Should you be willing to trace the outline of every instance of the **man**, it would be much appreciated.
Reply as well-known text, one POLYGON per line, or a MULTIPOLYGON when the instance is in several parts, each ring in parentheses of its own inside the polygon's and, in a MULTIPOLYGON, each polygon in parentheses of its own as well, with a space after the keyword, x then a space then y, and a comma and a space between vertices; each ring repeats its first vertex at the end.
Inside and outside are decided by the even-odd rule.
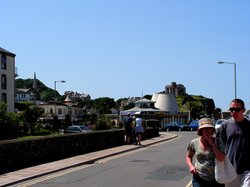
POLYGON ((129 113, 125 118, 124 121, 125 134, 126 138, 126 143, 128 144, 132 143, 131 142, 133 131, 133 127, 132 125, 133 121, 129 113))
POLYGON ((227 187, 250 187, 250 121, 244 117, 245 107, 244 102, 240 99, 233 99, 230 104, 230 109, 231 118, 227 120, 223 123, 219 129, 218 134, 225 146, 225 152, 235 168, 238 176, 234 181, 225 185, 227 187))

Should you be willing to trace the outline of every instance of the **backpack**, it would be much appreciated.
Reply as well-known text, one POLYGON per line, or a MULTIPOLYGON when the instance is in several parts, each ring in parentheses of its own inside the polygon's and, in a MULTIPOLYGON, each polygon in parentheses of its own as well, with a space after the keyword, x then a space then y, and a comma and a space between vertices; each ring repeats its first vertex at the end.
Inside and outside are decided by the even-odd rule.
POLYGON ((126 117, 124 120, 124 126, 127 127, 131 127, 132 119, 130 117, 126 117))

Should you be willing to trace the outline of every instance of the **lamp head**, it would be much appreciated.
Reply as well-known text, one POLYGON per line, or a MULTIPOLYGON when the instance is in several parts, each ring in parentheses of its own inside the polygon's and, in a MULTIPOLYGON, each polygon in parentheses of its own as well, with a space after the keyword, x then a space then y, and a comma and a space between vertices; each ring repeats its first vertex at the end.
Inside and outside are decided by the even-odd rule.
POLYGON ((223 61, 219 61, 218 64, 223 64, 224 62, 223 61))

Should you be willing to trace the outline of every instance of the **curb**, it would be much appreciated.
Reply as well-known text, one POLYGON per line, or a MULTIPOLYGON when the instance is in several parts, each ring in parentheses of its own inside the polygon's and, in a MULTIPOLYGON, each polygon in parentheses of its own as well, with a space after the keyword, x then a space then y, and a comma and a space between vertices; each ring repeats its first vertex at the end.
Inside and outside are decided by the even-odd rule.
POLYGON ((8 180, 4 182, 1 184, 0 182, 0 186, 7 186, 12 185, 39 177, 43 176, 57 172, 75 167, 76 167, 87 164, 91 164, 97 161, 98 160, 106 158, 111 156, 118 155, 123 153, 132 151, 134 150, 143 148, 151 145, 159 143, 176 138, 179 135, 167 133, 165 134, 160 134, 160 136, 156 137, 147 140, 141 141, 147 144, 140 146, 129 145, 125 147, 119 146, 103 150, 77 156, 57 161, 40 165, 24 169, 17 171, 12 172, 1 175, 0 176, 0 181, 2 177, 8 180), (32 172, 32 168, 37 168, 41 167, 55 163, 60 165, 60 162, 63 162, 63 160, 67 161, 68 160, 72 160, 75 158, 76 161, 73 163, 70 163, 70 165, 64 166, 62 166, 59 168, 47 170, 45 172, 41 172, 37 174, 34 174, 30 176, 26 176, 20 177, 20 173, 22 173, 21 171, 30 169, 32 172), (92 158, 88 158, 82 161, 77 161, 80 157, 89 156, 89 155, 93 155, 96 154, 98 155, 96 156, 92 158), (167 135, 170 137, 164 137, 160 140, 151 141, 158 138, 162 136, 166 136, 167 135), (15 177, 15 173, 19 176, 19 180, 18 177, 15 177), (100 155, 97 154, 101 152, 104 154, 100 155), (114 150, 112 151, 108 151, 112 149, 114 150), (148 142, 146 143, 146 141, 150 141, 148 142), (16 178, 15 180, 12 178, 16 178), (120 148, 121 150, 118 149, 120 148))

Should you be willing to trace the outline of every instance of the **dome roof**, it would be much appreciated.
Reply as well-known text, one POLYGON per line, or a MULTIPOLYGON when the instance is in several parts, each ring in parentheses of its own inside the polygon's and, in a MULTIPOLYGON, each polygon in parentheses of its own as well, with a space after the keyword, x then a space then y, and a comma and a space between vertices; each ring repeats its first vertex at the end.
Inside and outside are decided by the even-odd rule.
POLYGON ((151 99, 151 100, 156 102, 159 95, 158 93, 154 93, 151 99))
MULTIPOLYGON (((171 114, 176 114, 180 111, 179 110, 176 100, 175 96, 172 94, 168 94, 162 93, 164 94, 156 94, 158 95, 157 98, 155 105, 155 107, 161 109, 159 110, 167 111, 171 114)), ((154 99, 153 96, 152 99, 154 99)))
POLYGON ((66 98, 64 101, 66 103, 73 103, 73 101, 69 96, 68 94, 66 98))

